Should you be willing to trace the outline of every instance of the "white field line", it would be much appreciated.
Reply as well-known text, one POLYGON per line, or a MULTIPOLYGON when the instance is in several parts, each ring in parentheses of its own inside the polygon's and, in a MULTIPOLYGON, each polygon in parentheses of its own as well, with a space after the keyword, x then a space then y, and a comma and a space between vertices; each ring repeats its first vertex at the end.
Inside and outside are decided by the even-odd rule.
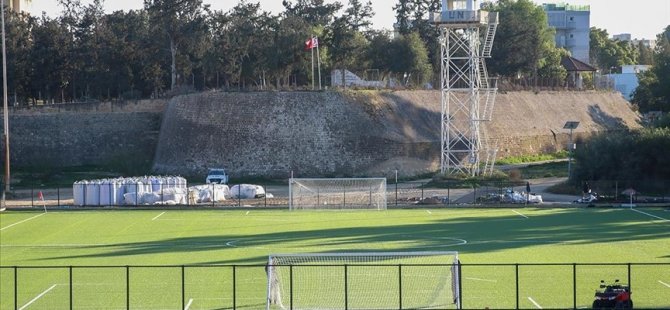
POLYGON ((22 223, 33 219, 43 215, 47 213, 42 213, 24 220, 18 222, 7 226, 2 228, 0 228, 0 231, 4 230, 11 227, 22 223))
POLYGON ((528 297, 528 300, 532 302, 538 309, 543 309, 537 302, 530 297, 528 297))
POLYGON ((22 310, 24 309, 37 300, 54 288, 58 285, 56 283, 49 288, 38 295, 30 301, 24 305, 20 308, 17 310, 22 310))
POLYGON ((467 277, 465 279, 478 281, 491 282, 496 283, 497 281, 498 280, 483 279, 479 278, 467 277))
POLYGON ((426 210, 427 213, 431 214, 433 213, 429 210, 426 210))
POLYGON ((648 216, 659 219, 663 221, 670 221, 669 219, 664 218, 657 216, 641 211, 631 208, 631 210, 648 216))
POLYGON ((189 300, 184 309, 184 310, 188 310, 190 307, 193 301, 192 297, 190 300, 189 298, 189 300))
POLYGON ((528 219, 528 216, 525 215, 515 210, 512 210, 513 212, 527 219, 528 219))
POLYGON ((670 284, 664 282, 659 280, 658 282, 667 287, 670 288, 670 284))
POLYGON ((153 218, 152 221, 153 221, 157 219, 161 216, 166 213, 166 212, 167 211, 163 212, 153 218))

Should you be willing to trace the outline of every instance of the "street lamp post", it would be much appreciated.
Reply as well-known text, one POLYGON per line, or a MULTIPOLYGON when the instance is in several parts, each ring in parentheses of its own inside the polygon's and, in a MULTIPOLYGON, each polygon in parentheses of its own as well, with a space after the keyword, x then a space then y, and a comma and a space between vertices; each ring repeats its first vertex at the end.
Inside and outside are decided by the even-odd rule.
POLYGON ((571 178, 571 162, 573 146, 573 130, 577 128, 579 126, 579 122, 577 121, 569 121, 567 122, 566 122, 563 128, 565 129, 569 129, 570 131, 569 137, 570 141, 568 147, 568 180, 572 179, 571 178))

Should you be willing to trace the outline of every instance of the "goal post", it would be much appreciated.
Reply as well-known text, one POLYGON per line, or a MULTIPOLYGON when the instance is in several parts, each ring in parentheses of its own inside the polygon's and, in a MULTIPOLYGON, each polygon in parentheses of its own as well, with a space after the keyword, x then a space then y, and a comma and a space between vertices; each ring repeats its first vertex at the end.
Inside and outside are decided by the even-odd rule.
POLYGON ((430 252, 348 253, 284 254, 270 255, 268 262, 267 309, 435 309, 460 309, 460 268, 457 252, 441 252, 430 252))
POLYGON ((289 181, 289 210, 304 209, 308 210, 321 209, 366 209, 385 210, 387 207, 386 178, 291 178, 289 181))

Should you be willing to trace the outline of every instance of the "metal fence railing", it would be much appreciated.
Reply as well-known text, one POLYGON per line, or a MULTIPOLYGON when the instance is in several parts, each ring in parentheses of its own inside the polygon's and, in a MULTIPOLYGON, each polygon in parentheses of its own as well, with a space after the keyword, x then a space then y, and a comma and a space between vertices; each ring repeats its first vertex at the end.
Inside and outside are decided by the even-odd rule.
MULTIPOLYGON (((286 207, 289 203, 288 185, 276 184, 258 184, 245 188, 241 186, 225 186, 214 184, 191 186, 187 184, 177 184, 178 189, 139 183, 120 184, 66 184, 49 187, 34 185, 13 190, 7 199, 13 202, 8 206, 29 207, 57 206, 76 207, 139 207, 143 206, 216 207, 237 207, 242 206, 265 207, 286 207), (255 191, 253 186, 259 186, 262 190, 255 191)), ((457 181, 443 182, 438 185, 427 182, 412 181, 408 182, 388 183, 386 199, 388 208, 427 205, 478 204, 487 205, 516 204, 534 203, 532 187, 530 195, 526 195, 526 182, 467 182, 457 181)), ((588 181, 589 188, 598 199, 597 203, 629 203, 631 198, 626 192, 630 189, 634 189, 633 203, 670 203, 670 180, 628 181, 616 181, 588 181)), ((572 195, 574 199, 578 199, 584 182, 572 185, 576 194, 572 195)))
MULTIPOLYGON (((123 309, 153 308, 168 309, 180 308, 217 309, 265 309, 267 299, 268 283, 265 265, 193 265, 189 266, 0 266, 0 283, 1 309, 23 309, 27 307, 42 309, 114 308, 123 309)), ((669 309, 670 305, 667 292, 670 285, 670 263, 615 263, 527 264, 461 264, 459 268, 458 291, 461 309, 571 309, 590 308, 601 280, 613 282, 617 279, 629 286, 636 309, 669 309)), ((341 287, 342 309, 352 308, 344 300, 361 300, 361 294, 379 295, 382 288, 375 290, 375 285, 384 285, 383 300, 391 305, 383 309, 413 308, 407 305, 412 298, 402 292, 412 292, 417 281, 407 281, 424 267, 450 269, 452 265, 353 265, 293 265, 289 283, 283 284, 287 310, 297 308, 297 303, 311 287, 305 287, 299 268, 310 268, 310 274, 316 268, 325 268, 332 277, 343 277, 319 283, 310 282, 311 286, 328 285, 335 283, 351 283, 341 287), (347 268, 372 268, 368 271, 346 272, 347 268), (386 281, 389 277, 397 280, 386 281)), ((441 304, 444 309, 455 309, 455 305, 450 302, 441 304)), ((442 293, 454 291, 441 288, 442 293)))

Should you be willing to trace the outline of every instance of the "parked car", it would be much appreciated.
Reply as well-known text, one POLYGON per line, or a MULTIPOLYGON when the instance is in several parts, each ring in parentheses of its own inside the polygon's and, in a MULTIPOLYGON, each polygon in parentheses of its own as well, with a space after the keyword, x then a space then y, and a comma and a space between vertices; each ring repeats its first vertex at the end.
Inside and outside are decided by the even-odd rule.
POLYGON ((208 172, 208 174, 206 178, 206 183, 209 184, 215 183, 216 184, 227 184, 229 180, 226 172, 224 168, 210 168, 208 172))

